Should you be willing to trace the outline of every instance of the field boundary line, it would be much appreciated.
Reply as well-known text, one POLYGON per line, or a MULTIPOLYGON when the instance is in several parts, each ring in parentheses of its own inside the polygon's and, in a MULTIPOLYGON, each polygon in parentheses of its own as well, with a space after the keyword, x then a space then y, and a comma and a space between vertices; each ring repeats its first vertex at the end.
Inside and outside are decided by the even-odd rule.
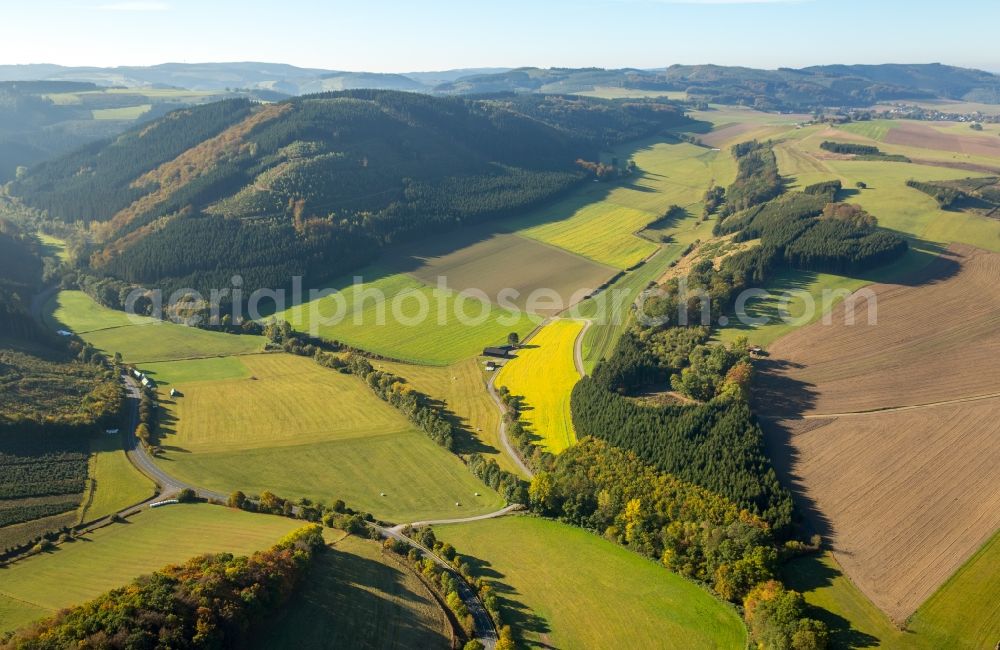
POLYGON ((44 605, 15 596, 4 591, 0 591, 0 596, 35 607, 51 612, 58 612, 60 608, 55 608, 44 605))
MULTIPOLYGON (((801 419, 820 419, 844 417, 876 415, 884 413, 889 413, 923 409, 956 404, 1000 398, 1000 392, 986 394, 920 404, 890 407, 851 412, 823 414, 810 414, 801 416, 801 419)), ((771 419, 781 419, 780 416, 762 416, 771 419)))

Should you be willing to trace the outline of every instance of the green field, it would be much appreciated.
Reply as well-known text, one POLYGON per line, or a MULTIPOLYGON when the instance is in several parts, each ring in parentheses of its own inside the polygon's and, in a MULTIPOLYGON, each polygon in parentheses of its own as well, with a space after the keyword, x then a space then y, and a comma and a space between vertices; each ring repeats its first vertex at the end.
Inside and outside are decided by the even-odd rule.
POLYGON ((506 386, 514 395, 524 398, 522 418, 532 434, 537 437, 539 446, 553 453, 559 453, 577 441, 570 414, 570 396, 573 388, 580 378, 574 363, 574 347, 576 340, 584 325, 580 321, 557 319, 541 328, 523 348, 517 352, 517 358, 507 362, 499 372, 495 382, 498 387, 506 386))
POLYGON ((381 361, 373 362, 377 368, 386 370, 406 380, 408 384, 417 390, 442 403, 464 434, 457 442, 456 449, 459 453, 479 453, 488 458, 492 458, 505 470, 516 473, 520 471, 517 466, 502 449, 498 429, 500 419, 498 410, 485 388, 486 376, 482 363, 475 357, 450 366, 438 367, 381 361))
POLYGON ((102 329, 152 323, 154 319, 138 316, 130 316, 124 312, 113 310, 103 307, 82 291, 61 291, 54 296, 45 307, 46 322, 53 328, 65 328, 78 334, 82 334, 102 329))
POLYGON ((63 291, 52 298, 45 310, 45 321, 55 329, 65 328, 80 335, 83 339, 108 355, 120 352, 127 363, 139 364, 163 361, 243 354, 259 351, 265 346, 263 337, 225 334, 142 317, 131 317, 126 313, 101 306, 86 294, 79 291, 63 291))
POLYGON ((896 125, 895 120, 872 120, 843 124, 836 127, 848 132, 866 137, 876 141, 881 141, 885 136, 888 131, 896 125))
POLYGON ((453 544, 472 566, 474 575, 486 575, 497 582, 504 617, 522 634, 525 647, 537 645, 559 648, 729 648, 741 650, 746 646, 746 631, 736 611, 693 583, 644 558, 584 530, 549 520, 526 517, 512 517, 434 528, 438 538, 453 544))
POLYGON ((996 535, 922 606, 909 619, 904 630, 897 628, 843 573, 836 561, 828 554, 792 560, 784 569, 784 578, 788 586, 803 593, 812 610, 811 615, 826 622, 831 629, 832 648, 882 647, 892 649, 930 650, 943 648, 966 649, 991 648, 1000 636, 1000 574, 995 570, 1000 563, 1000 535, 996 535))
POLYGON ((250 371, 243 362, 241 356, 231 356, 190 360, 168 361, 142 364, 142 369, 147 375, 155 379, 158 384, 165 387, 169 387, 205 381, 217 381, 250 377, 250 371))
POLYGON ((135 106, 112 108, 96 109, 92 110, 92 116, 94 120, 125 120, 132 121, 136 120, 146 113, 152 108, 152 104, 140 104, 135 106))
POLYGON ((43 256, 53 256, 62 261, 67 261, 69 256, 66 246, 66 242, 54 236, 39 232, 37 236, 43 247, 43 256))
POLYGON ((340 298, 326 297, 288 309, 274 316, 287 321, 297 330, 314 334, 395 359, 433 365, 448 365, 479 353, 483 347, 504 342, 510 330, 525 335, 533 328, 532 320, 524 313, 514 315, 493 305, 473 298, 460 297, 455 292, 438 290, 405 274, 385 275, 370 270, 358 273, 362 277, 379 277, 363 285, 341 284, 340 298))
POLYGON ((92 521, 107 515, 118 512, 143 501, 154 494, 154 484, 133 466, 122 448, 120 436, 106 434, 92 442, 88 486, 92 492, 85 495, 79 518, 81 522, 92 521))
MULTIPOLYGON (((249 374, 245 377, 174 384, 182 396, 163 399, 164 417, 161 458, 156 461, 169 473, 196 485, 223 492, 241 489, 251 494, 267 490, 289 498, 307 497, 331 503, 338 498, 393 522, 481 514, 502 508, 502 499, 473 476, 457 457, 437 445, 355 377, 321 367, 310 359, 280 353, 239 357, 249 374)), ((175 364, 172 376, 193 376, 193 372, 175 364)))
POLYGON ((727 186, 735 174, 735 164, 728 152, 717 151, 689 144, 669 144, 652 141, 617 150, 613 153, 620 159, 632 158, 640 171, 635 178, 612 186, 596 183, 564 200, 537 212, 512 220, 512 226, 519 228, 519 233, 566 249, 607 265, 619 268, 630 267, 656 251, 656 244, 636 236, 637 232, 661 217, 670 205, 692 206, 697 203, 712 182, 727 186))
MULTIPOLYGON (((176 382, 171 386, 181 391, 181 396, 172 398, 161 393, 161 404, 167 414, 161 445, 177 454, 194 454, 296 445, 409 432, 412 426, 401 413, 377 397, 363 382, 352 376, 322 367, 309 358, 280 353, 238 357, 247 372, 245 377, 212 381, 176 382)), ((204 365, 201 361, 191 361, 192 366, 204 365)))
POLYGON ((227 552, 246 554, 269 547, 286 533, 300 526, 299 522, 280 517, 252 514, 237 510, 207 505, 174 505, 139 513, 122 524, 114 524, 96 531, 81 540, 62 545, 55 551, 28 558, 0 570, 0 632, 7 631, 36 618, 39 611, 49 615, 59 609, 80 603, 170 563, 178 563, 202 553, 227 552))
POLYGON ((318 555, 303 586, 288 605, 257 639, 253 647, 264 649, 277 648, 377 648, 381 649, 444 648, 449 646, 451 635, 446 617, 428 588, 399 559, 384 551, 379 543, 348 536, 337 542, 325 553, 318 555))

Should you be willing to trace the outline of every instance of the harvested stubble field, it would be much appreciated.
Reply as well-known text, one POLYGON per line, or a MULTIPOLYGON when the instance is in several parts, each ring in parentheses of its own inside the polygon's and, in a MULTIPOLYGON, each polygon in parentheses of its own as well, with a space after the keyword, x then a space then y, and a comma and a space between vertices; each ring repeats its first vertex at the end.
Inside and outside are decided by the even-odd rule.
POLYGON ((870 324, 868 299, 846 300, 834 310, 830 326, 819 322, 788 334, 770 348, 771 355, 757 384, 756 398, 772 414, 797 415, 846 413, 941 402, 1000 393, 1000 365, 990 362, 1000 354, 1000 298, 995 291, 1000 277, 1000 255, 963 245, 954 245, 925 269, 910 277, 908 284, 879 284, 866 288, 876 297, 875 324, 870 324), (854 325, 848 325, 848 316, 853 316, 854 325))
POLYGON ((770 422, 766 424, 768 448, 779 472, 794 487, 814 525, 828 538, 835 556, 855 584, 882 610, 899 623, 909 616, 1000 528, 1000 485, 995 478, 1000 461, 994 425, 1000 413, 1000 398, 965 403, 828 418, 814 418, 770 422))

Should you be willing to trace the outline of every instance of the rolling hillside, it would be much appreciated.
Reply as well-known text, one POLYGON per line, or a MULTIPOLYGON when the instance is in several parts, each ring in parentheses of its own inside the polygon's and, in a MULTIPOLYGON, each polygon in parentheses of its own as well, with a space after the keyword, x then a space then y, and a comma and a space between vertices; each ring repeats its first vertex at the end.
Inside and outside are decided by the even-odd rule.
POLYGON ((352 91, 304 97, 266 106, 236 99, 179 111, 108 141, 39 166, 13 184, 12 192, 57 220, 87 222, 92 239, 91 270, 131 283, 167 288, 227 286, 233 273, 242 274, 245 289, 287 286, 294 275, 319 280, 358 268, 386 244, 525 209, 564 192, 586 177, 573 162, 578 158, 595 159, 601 147, 691 123, 672 103, 655 100, 615 102, 575 97, 508 96, 476 101, 383 91, 352 91))

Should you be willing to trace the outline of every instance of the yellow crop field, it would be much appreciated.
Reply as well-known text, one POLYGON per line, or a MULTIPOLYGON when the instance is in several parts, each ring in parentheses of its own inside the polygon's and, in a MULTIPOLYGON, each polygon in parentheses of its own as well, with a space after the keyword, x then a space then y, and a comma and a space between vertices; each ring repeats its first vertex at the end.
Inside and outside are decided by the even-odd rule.
POLYGON ((541 446, 551 452, 558 453, 574 443, 576 439, 570 414, 570 397, 572 389, 580 378, 574 363, 574 344, 583 327, 583 322, 563 319, 554 321, 543 327, 518 354, 516 359, 508 362, 501 370, 496 380, 496 386, 505 386, 515 395, 523 397, 525 403, 523 418, 529 426, 533 434, 540 438, 541 446))

